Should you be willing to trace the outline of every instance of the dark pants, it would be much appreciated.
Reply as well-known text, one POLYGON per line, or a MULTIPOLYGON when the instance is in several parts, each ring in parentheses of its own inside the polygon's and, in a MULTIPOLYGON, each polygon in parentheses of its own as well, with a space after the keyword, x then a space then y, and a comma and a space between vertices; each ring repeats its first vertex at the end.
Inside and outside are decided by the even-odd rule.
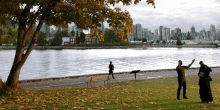
POLYGON ((113 80, 114 78, 113 71, 109 71, 109 75, 113 74, 112 75, 113 80))
POLYGON ((183 98, 186 98, 186 81, 182 79, 178 79, 178 82, 179 86, 178 84, 177 95, 178 100, 180 97, 179 98, 181 90, 181 89, 183 85, 183 98))

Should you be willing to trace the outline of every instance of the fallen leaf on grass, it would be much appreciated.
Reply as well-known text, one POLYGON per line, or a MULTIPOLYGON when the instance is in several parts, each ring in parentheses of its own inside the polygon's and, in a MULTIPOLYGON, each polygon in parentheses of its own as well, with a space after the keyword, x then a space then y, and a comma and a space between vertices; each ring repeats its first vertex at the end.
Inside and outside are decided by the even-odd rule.
POLYGON ((148 102, 151 104, 157 104, 154 102, 148 102))
POLYGON ((111 103, 109 101, 105 101, 106 106, 107 105, 111 103))
POLYGON ((129 107, 131 106, 125 103, 121 103, 123 104, 121 106, 125 108, 128 107, 129 107))

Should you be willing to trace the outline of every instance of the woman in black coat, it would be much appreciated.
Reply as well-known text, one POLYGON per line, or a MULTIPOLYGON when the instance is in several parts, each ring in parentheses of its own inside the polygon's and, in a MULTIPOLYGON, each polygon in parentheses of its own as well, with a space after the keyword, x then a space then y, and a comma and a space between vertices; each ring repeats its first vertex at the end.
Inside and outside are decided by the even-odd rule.
POLYGON ((199 88, 200 98, 204 104, 205 101, 206 103, 214 101, 213 100, 212 94, 211 92, 210 81, 212 81, 212 80, 209 74, 210 74, 211 70, 212 72, 211 68, 210 68, 201 61, 200 62, 200 67, 198 75, 200 77, 199 79, 199 83, 200 89, 199 88))

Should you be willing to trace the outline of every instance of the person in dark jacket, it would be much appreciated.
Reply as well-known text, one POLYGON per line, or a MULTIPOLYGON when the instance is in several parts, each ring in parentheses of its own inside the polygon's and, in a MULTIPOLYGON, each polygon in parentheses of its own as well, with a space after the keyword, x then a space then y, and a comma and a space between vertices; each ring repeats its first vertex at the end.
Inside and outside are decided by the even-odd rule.
POLYGON ((199 80, 199 85, 200 89, 199 90, 200 98, 204 104, 205 103, 212 102, 213 100, 212 94, 211 92, 210 81, 212 81, 212 80, 209 74, 210 74, 211 70, 212 72, 211 68, 206 65, 201 61, 199 62, 200 66, 199 73, 198 72, 199 80))
POLYGON ((178 62, 178 66, 176 68, 178 75, 178 84, 177 95, 177 99, 180 100, 180 93, 182 85, 183 87, 183 97, 184 99, 188 99, 186 96, 186 86, 185 73, 185 69, 187 69, 192 65, 195 60, 196 59, 192 60, 192 62, 187 66, 182 66, 182 62, 180 59, 178 62))
POLYGON ((114 79, 113 70, 114 70, 114 66, 110 60, 109 69, 109 75, 113 74, 112 75, 113 80, 114 79))

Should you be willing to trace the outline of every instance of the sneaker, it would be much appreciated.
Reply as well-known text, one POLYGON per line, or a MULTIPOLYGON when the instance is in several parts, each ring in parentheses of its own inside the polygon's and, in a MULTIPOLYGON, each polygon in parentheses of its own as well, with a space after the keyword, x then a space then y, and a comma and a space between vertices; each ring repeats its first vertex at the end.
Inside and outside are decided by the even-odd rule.
POLYGON ((177 98, 177 100, 180 100, 180 98, 177 98))

